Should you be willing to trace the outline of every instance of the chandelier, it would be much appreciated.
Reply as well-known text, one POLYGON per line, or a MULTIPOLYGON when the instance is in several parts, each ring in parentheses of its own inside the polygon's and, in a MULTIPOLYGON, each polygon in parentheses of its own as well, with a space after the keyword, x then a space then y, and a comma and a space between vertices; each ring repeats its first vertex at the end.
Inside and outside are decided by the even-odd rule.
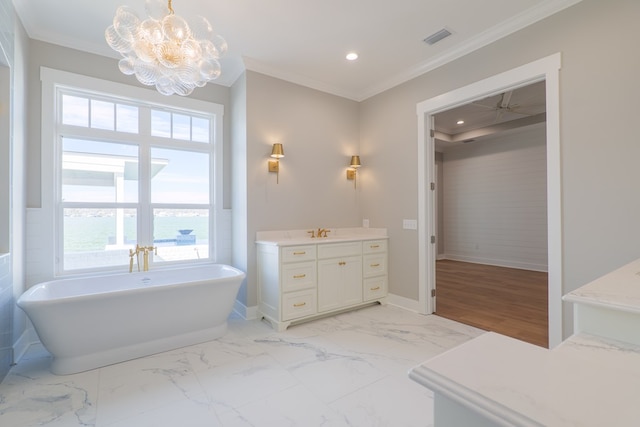
POLYGON ((105 39, 110 47, 121 54, 123 58, 119 62, 119 70, 126 75, 134 75, 143 85, 154 86, 161 94, 187 96, 197 87, 203 87, 206 83, 219 77, 221 73, 221 67, 218 59, 227 52, 227 42, 219 35, 215 34, 209 21, 203 17, 196 17, 190 26, 184 18, 174 14, 170 0, 165 7, 163 0, 145 0, 147 18, 142 21, 135 10, 127 6, 120 6, 116 11, 113 24, 105 30, 105 39))

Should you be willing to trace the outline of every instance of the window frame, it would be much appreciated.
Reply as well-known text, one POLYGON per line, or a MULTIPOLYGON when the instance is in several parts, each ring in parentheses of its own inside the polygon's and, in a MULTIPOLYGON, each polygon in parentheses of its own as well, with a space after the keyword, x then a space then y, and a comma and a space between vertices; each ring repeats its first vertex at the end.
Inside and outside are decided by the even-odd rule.
POLYGON ((224 106, 216 103, 174 96, 167 97, 154 91, 67 72, 41 67, 42 95, 42 158, 41 171, 42 211, 50 213, 51 230, 43 235, 43 240, 50 243, 52 256, 50 269, 52 277, 115 272, 120 270, 120 266, 96 267, 84 269, 64 270, 63 261, 64 256, 63 209, 71 207, 100 208, 136 208, 138 217, 146 220, 138 220, 137 238, 141 245, 151 244, 153 239, 153 210, 158 208, 179 209, 209 209, 209 257, 205 260, 164 261, 153 268, 168 268, 196 263, 216 263, 218 258, 219 226, 218 215, 222 207, 222 171, 223 121, 224 106), (64 137, 106 141, 123 144, 130 144, 138 147, 138 158, 142 168, 146 168, 152 148, 174 149, 209 154, 209 204, 151 203, 151 180, 139 183, 139 190, 142 186, 149 196, 149 204, 141 200, 142 194, 138 194, 138 201, 134 203, 100 202, 85 203, 61 202, 62 181, 62 142, 64 137), (139 126, 138 133, 102 129, 62 124, 62 94, 77 95, 99 100, 135 106, 140 109, 138 118, 139 126), (188 141, 151 135, 151 110, 161 110, 176 114, 210 118, 210 142, 188 141), (141 117, 143 109, 149 111, 147 117, 141 117), (145 126, 149 134, 141 134, 145 126), (141 148, 146 144, 146 154, 141 148))

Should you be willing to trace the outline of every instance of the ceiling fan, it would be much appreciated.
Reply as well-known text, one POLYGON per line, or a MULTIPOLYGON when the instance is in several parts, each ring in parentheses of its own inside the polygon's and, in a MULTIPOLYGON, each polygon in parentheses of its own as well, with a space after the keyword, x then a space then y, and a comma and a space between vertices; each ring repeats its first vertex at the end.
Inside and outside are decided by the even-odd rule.
POLYGON ((496 123, 500 121, 505 113, 511 113, 526 116, 531 116, 537 114, 523 111, 522 112, 522 108, 530 108, 528 107, 524 107, 516 103, 511 104, 512 97, 515 91, 511 90, 505 92, 500 95, 500 98, 494 106, 481 103, 480 101, 472 102, 473 105, 481 107, 487 109, 494 110, 496 114, 494 121, 496 123))

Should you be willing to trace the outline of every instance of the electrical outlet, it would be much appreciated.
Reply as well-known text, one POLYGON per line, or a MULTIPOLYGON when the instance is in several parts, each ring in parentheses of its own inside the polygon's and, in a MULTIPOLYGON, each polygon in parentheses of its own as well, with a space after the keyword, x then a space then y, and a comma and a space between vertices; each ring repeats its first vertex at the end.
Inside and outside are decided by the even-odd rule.
POLYGON ((362 227, 367 228, 369 228, 369 220, 367 219, 363 219, 362 222, 362 227))

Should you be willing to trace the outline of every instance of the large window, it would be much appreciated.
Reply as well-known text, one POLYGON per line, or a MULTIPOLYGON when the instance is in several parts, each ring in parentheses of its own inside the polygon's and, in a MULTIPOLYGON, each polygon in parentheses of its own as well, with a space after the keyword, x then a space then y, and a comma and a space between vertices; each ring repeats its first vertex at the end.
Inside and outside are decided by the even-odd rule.
MULTIPOLYGON (((187 109, 64 85, 55 85, 54 162, 55 181, 53 202, 55 211, 56 271, 60 274, 100 270, 123 270, 128 268, 132 259, 129 252, 138 245, 151 248, 149 261, 152 266, 214 261, 215 169, 217 114, 201 110, 187 109)), ((133 269, 138 270, 137 257, 133 257, 133 269)), ((142 269, 143 259, 141 254, 139 262, 142 269)))

